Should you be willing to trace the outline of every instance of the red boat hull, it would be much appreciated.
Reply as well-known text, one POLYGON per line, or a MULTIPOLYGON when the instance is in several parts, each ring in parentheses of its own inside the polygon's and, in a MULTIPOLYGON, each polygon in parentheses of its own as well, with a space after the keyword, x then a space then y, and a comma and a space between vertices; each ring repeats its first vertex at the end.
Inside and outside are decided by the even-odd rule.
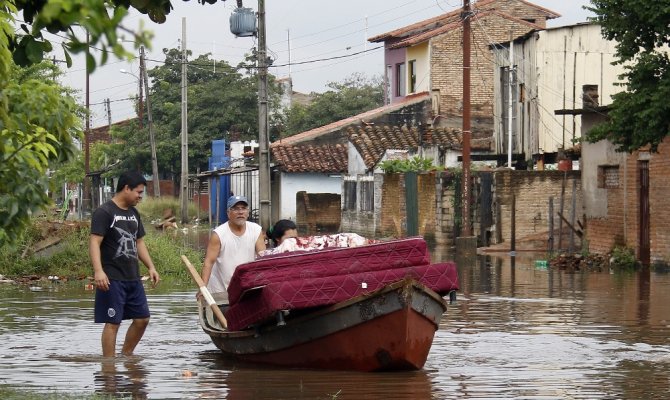
POLYGON ((227 332, 216 329, 205 316, 206 309, 201 310, 201 324, 218 348, 226 354, 241 360, 287 367, 366 371, 411 370, 421 369, 425 363, 446 304, 442 298, 431 290, 411 279, 407 279, 387 286, 382 289, 293 319, 288 319, 284 325, 273 324, 250 331, 227 332))
POLYGON ((361 324, 311 342, 299 345, 285 350, 262 354, 252 354, 240 356, 243 360, 290 367, 294 366, 325 369, 371 371, 384 370, 414 370, 421 369, 426 361, 436 329, 433 323, 414 311, 405 309, 376 319, 371 323, 361 324))

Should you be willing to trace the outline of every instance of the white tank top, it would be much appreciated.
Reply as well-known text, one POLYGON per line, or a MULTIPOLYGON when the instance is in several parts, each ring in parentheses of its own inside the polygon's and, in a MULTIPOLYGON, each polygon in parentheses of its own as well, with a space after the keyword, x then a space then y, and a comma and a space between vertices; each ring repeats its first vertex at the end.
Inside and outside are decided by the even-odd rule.
POLYGON ((256 253, 255 248, 256 242, 262 231, 261 226, 255 223, 247 221, 244 233, 239 237, 231 231, 227 222, 215 228, 213 232, 218 235, 221 245, 220 251, 212 270, 211 274, 207 287, 217 300, 217 303, 228 303, 227 288, 234 272, 238 265, 255 260, 256 253))

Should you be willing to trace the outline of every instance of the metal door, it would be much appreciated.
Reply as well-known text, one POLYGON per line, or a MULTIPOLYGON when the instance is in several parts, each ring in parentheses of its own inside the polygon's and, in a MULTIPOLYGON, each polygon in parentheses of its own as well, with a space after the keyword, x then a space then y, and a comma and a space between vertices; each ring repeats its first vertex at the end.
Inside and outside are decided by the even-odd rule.
POLYGON ((639 259, 642 264, 646 266, 650 265, 650 222, 649 199, 649 161, 638 161, 639 179, 639 259))

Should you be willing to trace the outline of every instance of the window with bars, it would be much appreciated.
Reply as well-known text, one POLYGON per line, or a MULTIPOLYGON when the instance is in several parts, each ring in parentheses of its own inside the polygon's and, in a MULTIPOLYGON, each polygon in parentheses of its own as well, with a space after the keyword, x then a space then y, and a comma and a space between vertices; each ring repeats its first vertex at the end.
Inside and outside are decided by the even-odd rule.
POLYGON ((614 189, 619 187, 619 165, 603 165, 598 167, 598 188, 614 189))
POLYGON ((397 97, 401 97, 406 95, 406 68, 405 63, 397 63, 396 66, 396 84, 395 93, 397 97))
POLYGON ((360 189, 361 193, 360 198, 360 211, 374 211, 374 180, 364 180, 360 182, 360 189))
POLYGON ((414 93, 416 90, 417 70, 416 72, 416 60, 410 60, 408 64, 409 64, 409 93, 414 93))
POLYGON ((357 182, 354 180, 345 180, 344 185, 344 194, 343 192, 344 200, 343 208, 346 212, 346 210, 356 210, 357 190, 357 182))

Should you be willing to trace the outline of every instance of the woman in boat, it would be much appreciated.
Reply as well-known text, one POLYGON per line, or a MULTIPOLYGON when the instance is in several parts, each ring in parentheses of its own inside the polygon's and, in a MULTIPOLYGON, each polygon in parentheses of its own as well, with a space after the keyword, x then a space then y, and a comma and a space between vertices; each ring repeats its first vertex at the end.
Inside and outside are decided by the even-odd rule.
POLYGON ((269 229, 268 233, 268 237, 273 241, 273 247, 279 246, 285 239, 290 238, 298 237, 297 228, 296 224, 292 220, 282 219, 277 221, 274 226, 269 229))

